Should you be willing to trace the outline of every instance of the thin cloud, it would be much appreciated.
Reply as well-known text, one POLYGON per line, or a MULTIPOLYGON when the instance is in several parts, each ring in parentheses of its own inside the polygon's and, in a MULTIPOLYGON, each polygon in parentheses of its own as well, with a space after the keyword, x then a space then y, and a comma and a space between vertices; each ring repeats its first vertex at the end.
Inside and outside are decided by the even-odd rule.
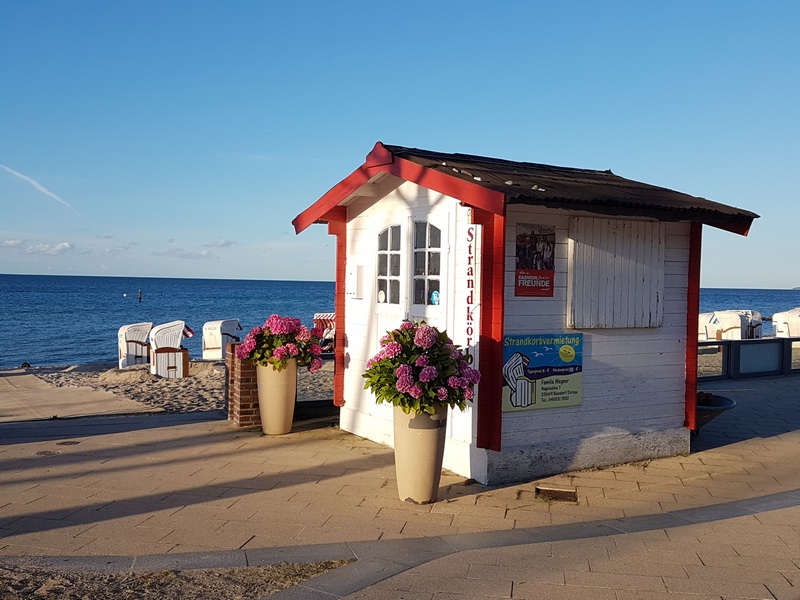
POLYGON ((207 250, 203 250, 199 252, 195 252, 183 249, 184 248, 170 248, 163 250, 150 253, 155 256, 166 256, 184 259, 195 260, 207 260, 217 258, 214 254, 207 250))
POLYGON ((77 215, 82 217, 78 211, 67 202, 32 178, 25 175, 5 165, 0 164, 0 167, 8 173, 28 183, 40 192, 70 209, 77 215))
POLYGON ((122 253, 126 252, 130 250, 133 244, 129 243, 130 244, 125 244, 117 247, 107 248, 103 251, 104 255, 109 256, 116 256, 122 253))
POLYGON ((29 246, 24 249, 24 253, 28 254, 47 255, 54 256, 75 248, 73 245, 67 242, 62 242, 54 245, 50 244, 41 243, 29 246))
POLYGON ((20 246, 24 243, 23 240, 19 240, 7 239, 0 242, 0 247, 7 248, 15 248, 20 246))
POLYGON ((219 240, 221 241, 216 241, 203 244, 203 247, 211 247, 224 248, 233 246, 237 244, 237 242, 232 240, 219 240))

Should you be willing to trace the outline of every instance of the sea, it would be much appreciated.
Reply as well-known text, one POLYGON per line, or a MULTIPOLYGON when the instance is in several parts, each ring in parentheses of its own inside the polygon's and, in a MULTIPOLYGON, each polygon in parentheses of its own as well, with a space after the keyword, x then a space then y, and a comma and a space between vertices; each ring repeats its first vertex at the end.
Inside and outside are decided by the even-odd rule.
MULTIPOLYGON (((297 317, 310 327, 314 313, 334 311, 334 282, 112 277, 18 275, 0 275, 0 369, 15 368, 26 362, 33 366, 60 366, 117 361, 117 330, 123 325, 145 321, 158 324, 181 319, 196 333, 194 337, 183 339, 183 345, 194 360, 202 357, 202 327, 206 321, 237 318, 242 326, 242 336, 253 327, 262 324, 270 314, 297 317)), ((763 289, 701 288, 700 312, 733 309, 757 310, 765 317, 800 306, 800 290, 763 289)), ((771 321, 765 321, 762 330, 765 336, 773 334, 771 321)))
POLYGON ((33 366, 61 366, 117 361, 117 332, 121 326, 139 322, 151 322, 155 325, 181 319, 196 333, 182 342, 193 360, 202 358, 202 331, 204 322, 237 318, 242 326, 241 338, 253 327, 262 324, 272 313, 299 318, 311 328, 314 313, 334 311, 334 282, 231 280, 206 279, 66 276, 11 275, 0 274, 0 369, 15 368, 26 362, 33 366))

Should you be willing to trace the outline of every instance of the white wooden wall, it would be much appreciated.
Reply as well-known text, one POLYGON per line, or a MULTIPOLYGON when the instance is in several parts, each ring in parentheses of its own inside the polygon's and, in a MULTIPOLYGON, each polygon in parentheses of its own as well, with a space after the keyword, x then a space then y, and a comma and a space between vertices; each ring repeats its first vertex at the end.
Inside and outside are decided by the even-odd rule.
MULTIPOLYGON (((552 445, 552 452, 565 451, 559 464, 565 471, 573 466, 581 468, 595 461, 580 448, 590 439, 617 435, 627 438, 653 432, 671 432, 669 436, 683 438, 688 452, 688 433, 683 436, 684 406, 687 281, 689 246, 689 224, 669 223, 664 226, 663 318, 661 327, 638 328, 571 329, 568 324, 568 297, 570 217, 566 213, 519 206, 508 206, 507 223, 505 298, 505 335, 513 335, 580 331, 584 334, 583 363, 583 402, 582 406, 505 413, 503 419, 502 456, 495 459, 495 470, 508 470, 506 478, 513 477, 515 466, 502 461, 524 461, 525 450, 533 443, 552 445), (556 267, 553 298, 514 297, 515 236, 517 223, 553 225, 556 231, 556 267)), ((595 464, 604 464, 600 455, 595 464)))

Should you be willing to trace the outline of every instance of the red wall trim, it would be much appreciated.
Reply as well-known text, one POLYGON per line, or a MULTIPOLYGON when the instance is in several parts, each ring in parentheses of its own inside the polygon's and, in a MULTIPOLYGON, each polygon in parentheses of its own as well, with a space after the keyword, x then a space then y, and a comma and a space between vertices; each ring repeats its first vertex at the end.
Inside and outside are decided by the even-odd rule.
POLYGON ((690 226, 688 276, 687 313, 685 410, 685 426, 691 430, 696 429, 697 374, 698 344, 698 330, 702 233, 702 222, 692 222, 690 226))
POLYGON ((344 386, 346 331, 345 306, 346 289, 345 291, 346 271, 347 237, 347 209, 339 206, 328 214, 331 219, 328 223, 328 234, 336 236, 335 279, 335 297, 334 301, 335 323, 334 350, 334 406, 344 406, 344 386))
POLYGON ((502 427, 502 391, 504 295, 505 252, 505 216, 479 210, 473 210, 473 223, 482 225, 481 264, 481 311, 479 353, 481 380, 478 385, 477 424, 477 447, 501 451, 502 427))

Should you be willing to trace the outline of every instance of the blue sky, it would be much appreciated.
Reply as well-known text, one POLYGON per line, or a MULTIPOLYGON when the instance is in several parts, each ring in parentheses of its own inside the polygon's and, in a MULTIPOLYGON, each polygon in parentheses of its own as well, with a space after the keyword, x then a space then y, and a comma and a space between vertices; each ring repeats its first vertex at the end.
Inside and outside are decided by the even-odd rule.
POLYGON ((296 237, 290 223, 294 217, 362 163, 375 142, 583 168, 610 169, 619 175, 748 209, 760 214, 748 238, 704 227, 703 287, 800 287, 800 275, 794 265, 800 219, 795 181, 800 155, 800 3, 720 1, 622 2, 370 2, 52 1, 0 0, 0 273, 333 280, 333 244, 324 226, 313 226, 296 237))

